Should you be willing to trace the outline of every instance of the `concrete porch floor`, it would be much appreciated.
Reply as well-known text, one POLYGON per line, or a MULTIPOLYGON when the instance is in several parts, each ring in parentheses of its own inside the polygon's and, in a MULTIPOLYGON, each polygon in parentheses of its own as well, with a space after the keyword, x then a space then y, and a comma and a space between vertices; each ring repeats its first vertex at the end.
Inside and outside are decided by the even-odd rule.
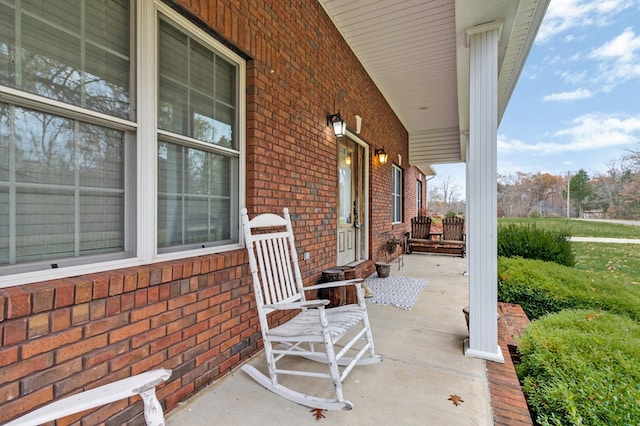
MULTIPOLYGON (((468 335, 462 311, 468 303, 468 278, 463 275, 466 267, 466 259, 444 256, 415 253, 404 257, 404 266, 398 271, 398 262, 392 263, 391 274, 396 275, 425 278, 429 282, 411 311, 391 307, 368 304, 368 309, 377 352, 385 358, 382 363, 354 368, 343 384, 344 396, 355 405, 352 411, 325 411, 324 423, 334 425, 465 425, 493 425, 485 361, 463 356, 463 340, 468 335), (453 394, 459 395, 464 402, 457 406, 447 399, 453 394)), ((238 368, 228 376, 204 390, 178 408, 166 414, 167 426, 236 425, 318 425, 309 408, 293 403, 266 390, 238 368)), ((311 389, 331 386, 329 381, 294 377, 292 381, 308 382, 311 389)), ((264 356, 261 351, 248 362, 266 373, 264 356)))

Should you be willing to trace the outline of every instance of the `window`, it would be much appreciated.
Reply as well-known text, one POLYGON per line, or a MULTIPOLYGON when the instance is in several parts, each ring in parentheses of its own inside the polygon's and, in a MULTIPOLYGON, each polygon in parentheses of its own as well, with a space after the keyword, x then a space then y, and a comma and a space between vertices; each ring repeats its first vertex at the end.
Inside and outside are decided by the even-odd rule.
POLYGON ((422 181, 418 179, 416 182, 416 213, 419 214, 421 209, 422 209, 422 181))
POLYGON ((160 64, 158 125, 161 130, 158 145, 158 247, 160 252, 177 250, 207 244, 218 244, 238 240, 237 220, 238 214, 238 163, 240 154, 236 135, 237 67, 205 45, 161 19, 160 23, 159 50, 160 64))
POLYGON ((133 240, 125 235, 125 216, 132 211, 135 192, 127 194, 125 189, 134 176, 124 165, 133 160, 135 131, 130 82, 132 63, 130 47, 129 6, 127 1, 89 1, 81 8, 71 2, 44 2, 26 1, 0 5, 0 87, 5 86, 8 102, 0 102, 0 271, 2 275, 34 269, 55 268, 74 258, 91 257, 96 260, 132 256, 133 240), (104 18, 108 5, 109 19, 104 18))
POLYGON ((244 61, 160 1, 103 0, 52 2, 25 0, 0 3, 0 275, 5 283, 29 282, 30 277, 42 276, 48 278, 84 273, 163 259, 162 253, 172 252, 171 258, 207 253, 239 243, 239 208, 243 195, 242 160, 244 111, 242 104, 244 61), (135 28, 136 14, 157 20, 158 25, 142 20, 142 29, 135 28), (145 10, 135 10, 136 3, 145 10))
POLYGON ((398 223, 402 222, 402 181, 403 183, 402 174, 402 169, 394 164, 392 166, 392 223, 398 223))

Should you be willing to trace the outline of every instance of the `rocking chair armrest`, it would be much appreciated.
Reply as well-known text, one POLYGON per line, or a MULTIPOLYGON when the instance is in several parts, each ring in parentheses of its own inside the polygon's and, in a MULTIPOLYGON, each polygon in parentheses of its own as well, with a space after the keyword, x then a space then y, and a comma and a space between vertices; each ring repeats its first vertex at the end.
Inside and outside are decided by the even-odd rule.
POLYGON ((330 303, 330 301, 325 299, 318 299, 314 300, 300 302, 283 303, 273 304, 268 304, 264 305, 265 308, 277 310, 291 310, 309 308, 315 308, 322 307, 330 303))
POLYGON ((327 288, 337 287, 351 285, 356 285, 360 284, 365 281, 361 278, 356 278, 356 279, 328 282, 306 287, 304 287, 304 290, 307 291, 322 289, 327 288))

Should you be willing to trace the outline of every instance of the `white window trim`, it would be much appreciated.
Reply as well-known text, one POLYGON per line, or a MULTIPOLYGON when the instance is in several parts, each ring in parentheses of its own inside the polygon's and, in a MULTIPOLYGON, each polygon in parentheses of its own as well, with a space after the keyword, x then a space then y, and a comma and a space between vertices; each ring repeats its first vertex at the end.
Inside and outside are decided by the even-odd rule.
POLYGON ((392 163, 392 189, 391 193, 392 197, 392 224, 398 224, 402 223, 403 207, 403 186, 404 176, 403 169, 396 165, 392 163), (400 210, 399 212, 400 220, 396 221, 394 216, 395 208, 396 197, 400 197, 400 210), (398 194, 395 193, 395 179, 397 174, 399 174, 400 180, 400 193, 398 194))
MULTIPOLYGON (((158 254, 157 249, 157 130, 158 68, 157 58, 158 38, 158 13, 162 14, 172 22, 202 43, 212 48, 219 54, 238 65, 237 105, 238 125, 236 129, 239 155, 238 161, 239 175, 237 200, 239 209, 244 206, 246 183, 246 61, 238 55, 174 10, 159 0, 137 0, 135 7, 135 65, 136 91, 133 95, 137 112, 137 123, 107 117, 111 127, 115 122, 128 129, 137 129, 136 138, 135 220, 137 232, 136 241, 136 255, 130 258, 51 269, 41 270, 0 277, 0 288, 87 274, 166 261, 193 257, 241 249, 243 245, 242 232, 238 228, 239 242, 228 245, 158 254), (154 99, 153 104, 150 108, 148 99, 154 99)), ((0 100, 14 104, 17 97, 28 103, 23 92, 4 87, 0 92, 0 100)), ((125 232, 130 232, 130 218, 125 217, 125 232)), ((42 100, 55 108, 57 101, 42 100)), ((240 226, 239 216, 235 225, 240 226)), ((129 195, 133 189, 128 187, 129 195)), ((64 105, 67 112, 69 107, 64 105)))

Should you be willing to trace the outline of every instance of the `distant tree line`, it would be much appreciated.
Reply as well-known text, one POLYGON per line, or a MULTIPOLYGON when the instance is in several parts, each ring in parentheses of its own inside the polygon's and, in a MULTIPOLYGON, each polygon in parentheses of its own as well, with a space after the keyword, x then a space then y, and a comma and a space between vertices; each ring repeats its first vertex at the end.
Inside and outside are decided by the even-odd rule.
POLYGON ((518 172, 514 175, 498 175, 498 217, 556 217, 560 216, 581 217, 640 218, 640 151, 629 151, 629 154, 609 164, 607 171, 603 173, 597 173, 591 176, 583 169, 556 176, 546 173, 535 174, 518 172))

